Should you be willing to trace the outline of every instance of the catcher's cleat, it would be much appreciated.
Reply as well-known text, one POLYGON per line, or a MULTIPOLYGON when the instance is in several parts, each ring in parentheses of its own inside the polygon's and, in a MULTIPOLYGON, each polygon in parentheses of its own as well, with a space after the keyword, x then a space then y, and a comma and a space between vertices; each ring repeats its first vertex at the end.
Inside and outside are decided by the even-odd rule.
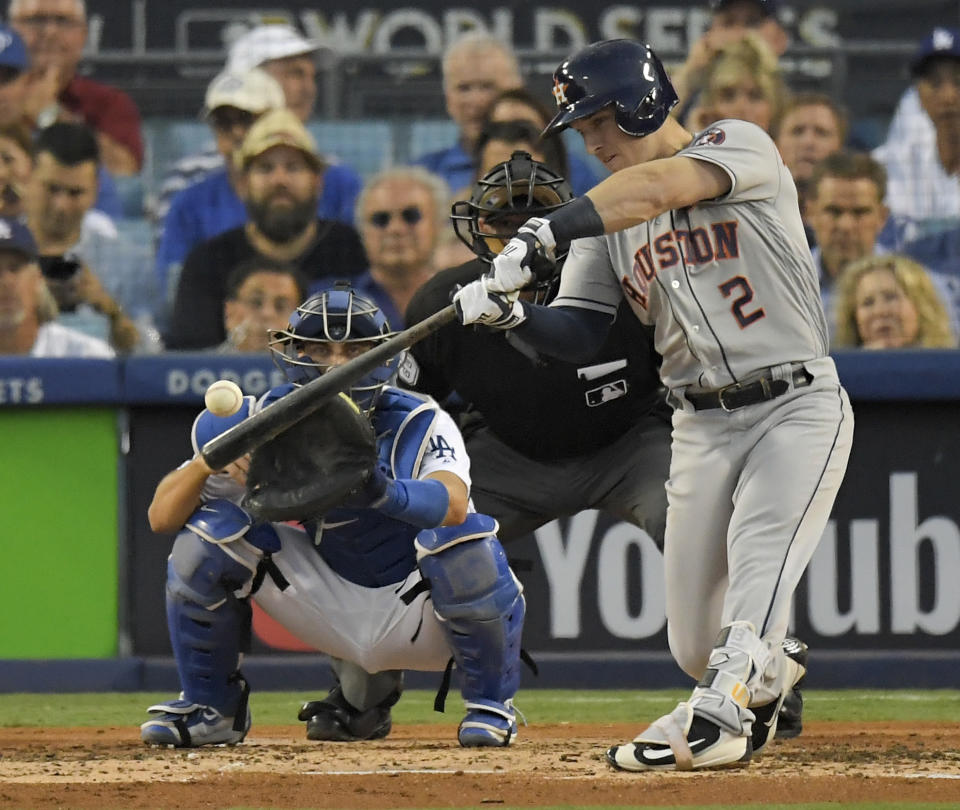
POLYGON ((672 713, 660 718, 630 743, 611 747, 606 753, 607 762, 616 770, 637 771, 660 770, 689 770, 728 767, 742 767, 748 764, 752 755, 751 737, 744 735, 736 735, 707 718, 697 714, 689 703, 680 703, 672 713))
POLYGON ((798 687, 805 675, 809 649, 805 643, 794 637, 787 636, 781 645, 786 656, 797 664, 797 674, 793 685, 781 695, 780 699, 763 706, 750 707, 755 716, 752 733, 752 738, 754 753, 759 754, 771 739, 778 738, 783 739, 798 736, 802 729, 802 697, 798 687))
POLYGON ((224 716, 214 708, 180 699, 150 706, 147 711, 155 716, 141 725, 141 738, 145 744, 188 748, 220 744, 235 745, 243 740, 251 725, 251 715, 247 707, 244 722, 237 722, 235 718, 224 716))
POLYGON ((337 684, 324 700, 306 702, 299 711, 298 719, 307 721, 307 740, 349 742, 386 738, 392 726, 390 709, 400 697, 399 691, 390 695, 374 707, 361 711, 353 707, 343 696, 341 688, 337 684))
POLYGON ((517 736, 518 728, 515 717, 515 710, 510 699, 503 704, 482 699, 466 700, 467 713, 458 729, 458 740, 462 747, 505 747, 510 745, 517 736))

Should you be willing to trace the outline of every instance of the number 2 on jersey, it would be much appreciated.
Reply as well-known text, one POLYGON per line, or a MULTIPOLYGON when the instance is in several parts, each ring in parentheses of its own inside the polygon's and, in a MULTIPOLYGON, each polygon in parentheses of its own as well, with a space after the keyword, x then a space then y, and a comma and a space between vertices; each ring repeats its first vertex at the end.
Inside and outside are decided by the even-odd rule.
POLYGON ((741 329, 766 316, 763 308, 759 307, 749 312, 744 311, 746 306, 753 300, 754 292, 748 280, 742 276, 736 276, 719 285, 720 290, 725 298, 729 297, 735 292, 739 290, 741 294, 735 298, 731 306, 731 310, 741 329))

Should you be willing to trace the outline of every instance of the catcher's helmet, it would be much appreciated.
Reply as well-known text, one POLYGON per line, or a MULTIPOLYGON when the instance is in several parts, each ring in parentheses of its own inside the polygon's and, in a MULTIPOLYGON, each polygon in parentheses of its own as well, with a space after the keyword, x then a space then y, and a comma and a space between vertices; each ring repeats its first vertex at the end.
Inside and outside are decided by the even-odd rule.
POLYGON ((560 110, 543 131, 544 136, 564 130, 573 121, 587 117, 610 105, 614 106, 615 121, 621 130, 630 135, 640 137, 650 134, 662 126, 671 110, 678 102, 678 97, 659 59, 648 45, 625 39, 614 39, 591 44, 564 61, 555 71, 553 92, 560 110))
MULTIPOLYGON (((269 345, 276 364, 294 384, 301 385, 325 373, 332 365, 321 353, 317 347, 333 343, 351 346, 359 355, 393 335, 385 315, 374 302, 358 294, 345 282, 337 282, 332 288, 313 295, 297 307, 285 329, 273 331, 269 345)), ((401 358, 396 356, 355 382, 347 393, 355 403, 368 414, 372 412, 384 386, 393 379, 401 358)))
MULTIPOLYGON (((536 216, 544 216, 573 200, 573 193, 566 179, 532 157, 528 152, 518 150, 512 153, 510 160, 496 165, 477 182, 469 200, 461 200, 454 203, 451 210, 451 217, 457 237, 483 260, 491 262, 527 219, 536 216)), ((560 266, 560 261, 546 278, 538 278, 533 284, 539 301, 554 285, 560 266)), ((558 260, 563 258, 566 250, 558 250, 558 260)))

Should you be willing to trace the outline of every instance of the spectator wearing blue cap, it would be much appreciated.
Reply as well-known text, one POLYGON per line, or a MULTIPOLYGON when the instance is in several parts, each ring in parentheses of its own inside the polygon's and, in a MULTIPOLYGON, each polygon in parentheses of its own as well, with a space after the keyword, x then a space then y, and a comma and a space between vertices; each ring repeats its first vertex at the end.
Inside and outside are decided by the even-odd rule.
POLYGON ((672 82, 680 100, 680 105, 675 113, 678 120, 685 121, 688 115, 697 104, 706 79, 708 68, 722 49, 743 39, 748 32, 755 31, 770 47, 776 57, 781 57, 789 45, 789 36, 777 18, 778 6, 776 0, 709 0, 708 6, 711 14, 710 25, 700 38, 693 43, 683 64, 671 71, 672 82))
POLYGON ((886 168, 888 175, 887 204, 891 211, 892 228, 884 237, 890 247, 901 249, 910 242, 931 236, 955 227, 960 215, 960 58, 960 30, 937 27, 921 41, 910 63, 910 69, 919 105, 933 126, 933 138, 889 140, 873 154, 886 168))
POLYGON ((106 342, 56 323, 57 308, 38 265, 37 248, 30 230, 15 219, 0 217, 0 355, 28 355, 36 357, 111 357, 115 354, 106 342))
POLYGON ((5 25, 0 24, 0 128, 20 124, 25 119, 24 108, 28 89, 27 74, 29 59, 23 40, 15 30, 5 25))

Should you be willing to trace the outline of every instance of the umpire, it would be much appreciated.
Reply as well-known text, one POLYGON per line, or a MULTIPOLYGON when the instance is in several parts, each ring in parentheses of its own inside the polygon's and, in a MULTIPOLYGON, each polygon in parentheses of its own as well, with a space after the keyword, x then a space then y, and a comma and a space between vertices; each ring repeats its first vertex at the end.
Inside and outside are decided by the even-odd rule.
MULTIPOLYGON (((471 463, 472 497, 477 509, 498 518, 502 540, 518 539, 553 519, 596 508, 644 529, 662 550, 666 507, 665 487, 670 461, 670 423, 658 373, 660 359, 653 348, 651 331, 628 313, 618 317, 604 347, 590 363, 581 365, 539 356, 507 331, 450 325, 412 347, 414 362, 400 373, 404 383, 437 399, 451 410, 458 406, 471 463)), ((479 180, 469 200, 454 205, 454 224, 458 235, 478 257, 465 264, 439 272, 416 293, 407 310, 408 323, 416 323, 449 303, 454 290, 488 272, 493 258, 529 216, 542 216, 572 200, 568 182, 523 152, 514 152, 510 160, 495 167, 479 180)), ((546 304, 555 293, 559 279, 559 266, 523 294, 546 304)))
MULTIPOLYGON (((450 324, 414 346, 398 373, 402 384, 432 396, 459 419, 471 464, 471 496, 476 507, 498 519, 502 541, 518 539, 551 520, 594 507, 643 528, 662 550, 666 507, 665 483, 669 470, 671 426, 658 374, 659 358, 652 346, 652 335, 628 312, 616 322, 602 351, 587 366, 539 357, 509 332, 450 324)), ((479 258, 437 273, 416 292, 405 313, 409 323, 416 323, 447 305, 456 289, 489 271, 493 258, 530 216, 544 215, 573 199, 568 182, 525 152, 514 152, 510 160, 494 167, 478 181, 469 201, 457 202, 452 211, 457 234, 479 258)), ((372 675, 348 661, 331 661, 338 683, 324 700, 307 703, 300 717, 308 720, 308 739, 349 741, 385 737, 391 729, 390 709, 402 690, 402 674, 394 669, 372 675)), ((526 294, 539 303, 548 301, 558 286, 559 268, 554 268, 526 294)))

